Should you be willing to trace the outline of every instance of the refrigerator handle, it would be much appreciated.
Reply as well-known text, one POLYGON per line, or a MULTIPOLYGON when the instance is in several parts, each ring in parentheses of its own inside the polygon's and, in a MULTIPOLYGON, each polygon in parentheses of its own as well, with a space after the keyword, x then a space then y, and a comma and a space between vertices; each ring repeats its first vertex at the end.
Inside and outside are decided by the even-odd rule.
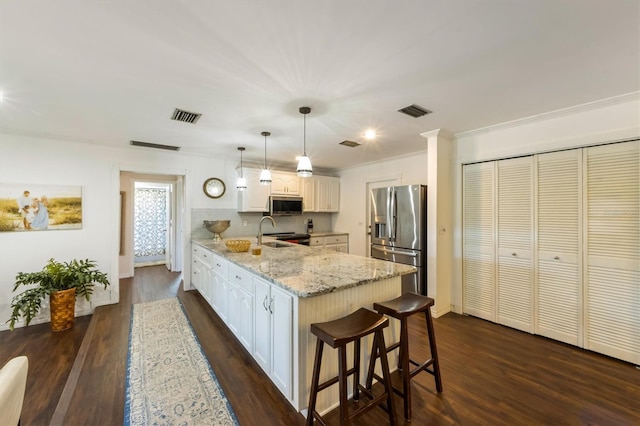
POLYGON ((390 239, 395 242, 397 233, 397 193, 394 187, 392 197, 392 222, 393 224, 391 233, 391 237, 390 239))

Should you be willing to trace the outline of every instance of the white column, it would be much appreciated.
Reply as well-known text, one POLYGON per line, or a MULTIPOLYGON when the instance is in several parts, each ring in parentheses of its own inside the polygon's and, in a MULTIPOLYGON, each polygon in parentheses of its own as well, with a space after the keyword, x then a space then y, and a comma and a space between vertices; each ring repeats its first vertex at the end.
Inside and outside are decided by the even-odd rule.
POLYGON ((435 299, 435 304, 432 314, 437 317, 451 311, 451 297, 453 254, 453 192, 454 194, 452 167, 454 149, 453 134, 441 128, 433 131, 422 133, 421 136, 427 139, 428 153, 428 180, 427 203, 428 207, 427 228, 428 235, 427 248, 427 295, 435 299))

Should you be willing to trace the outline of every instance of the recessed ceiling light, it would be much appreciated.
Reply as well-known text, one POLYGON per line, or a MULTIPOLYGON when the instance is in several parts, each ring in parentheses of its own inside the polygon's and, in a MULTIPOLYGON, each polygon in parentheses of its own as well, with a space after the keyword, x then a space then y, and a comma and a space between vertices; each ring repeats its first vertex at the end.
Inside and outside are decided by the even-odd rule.
POLYGON ((374 139, 377 135, 376 131, 372 129, 368 129, 364 134, 364 137, 367 139, 374 139))

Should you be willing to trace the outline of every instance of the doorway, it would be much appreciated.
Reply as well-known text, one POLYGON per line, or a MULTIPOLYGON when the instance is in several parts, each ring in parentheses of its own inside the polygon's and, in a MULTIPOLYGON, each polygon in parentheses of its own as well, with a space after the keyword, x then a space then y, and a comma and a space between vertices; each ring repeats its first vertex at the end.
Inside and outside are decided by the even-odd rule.
POLYGON ((155 264, 162 264, 172 272, 183 271, 183 245, 184 228, 187 224, 185 216, 184 175, 175 175, 143 173, 121 170, 119 176, 121 206, 120 235, 119 278, 133 277, 137 267, 155 264), (142 201, 142 209, 138 200, 138 208, 136 213, 136 190, 147 189, 142 201), (145 216, 151 216, 156 225, 144 224, 145 216), (134 233, 142 231, 144 237, 134 242, 134 233), (148 235, 150 242, 146 241, 148 235))
POLYGON ((134 222, 133 245, 134 267, 151 266, 165 264, 167 269, 171 270, 172 247, 171 243, 172 203, 173 184, 157 182, 134 182, 134 222))

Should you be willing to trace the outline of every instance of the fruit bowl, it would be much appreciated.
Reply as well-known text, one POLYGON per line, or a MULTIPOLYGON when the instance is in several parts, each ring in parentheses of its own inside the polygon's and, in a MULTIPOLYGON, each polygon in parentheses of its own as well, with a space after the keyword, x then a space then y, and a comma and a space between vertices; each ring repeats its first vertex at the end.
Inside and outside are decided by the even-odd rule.
POLYGON ((203 225, 206 229, 214 234, 212 237, 214 241, 220 241, 222 238, 220 234, 228 229, 230 225, 230 220, 218 220, 208 221, 203 221, 203 225))
POLYGON ((251 245, 251 241, 247 240, 228 240, 224 242, 226 243, 225 244, 230 251, 238 253, 241 252, 247 252, 249 249, 251 245))

